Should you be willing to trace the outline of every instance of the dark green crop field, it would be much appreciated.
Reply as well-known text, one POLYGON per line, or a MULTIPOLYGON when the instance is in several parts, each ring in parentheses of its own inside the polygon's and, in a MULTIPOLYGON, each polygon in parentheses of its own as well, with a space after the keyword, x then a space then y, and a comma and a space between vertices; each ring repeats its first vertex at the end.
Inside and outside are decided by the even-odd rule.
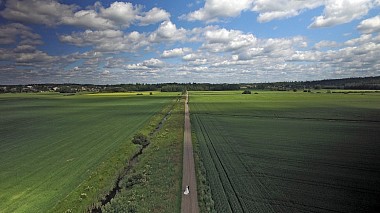
MULTIPOLYGON (((126 150, 124 154, 116 157, 127 160, 138 148, 130 142, 133 135, 146 124, 152 116, 173 100, 175 94, 168 94, 140 95, 124 93, 113 94, 83 95, 64 96, 59 94, 0 94, 0 212, 47 212, 77 188, 92 175, 101 181, 107 178, 107 174, 93 174, 94 170, 101 164, 107 164, 107 160, 118 150, 122 149, 126 150)), ((78 199, 86 199, 89 192, 85 192, 78 199)), ((88 186, 89 191, 96 187, 96 183, 88 186)))
POLYGON ((200 153, 200 159, 205 169, 206 182, 211 188, 212 201, 200 201, 203 202, 213 202, 217 212, 374 212, 380 208, 380 93, 353 94, 338 94, 291 92, 257 92, 259 94, 243 95, 239 92, 190 92, 190 109, 192 126, 200 153))

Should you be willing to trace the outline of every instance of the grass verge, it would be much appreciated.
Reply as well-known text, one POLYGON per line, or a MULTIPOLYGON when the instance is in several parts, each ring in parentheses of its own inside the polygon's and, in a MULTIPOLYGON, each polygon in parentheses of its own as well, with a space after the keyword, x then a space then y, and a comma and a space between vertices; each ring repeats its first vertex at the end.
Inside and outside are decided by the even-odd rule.
MULTIPOLYGON (((144 149, 143 154, 139 156, 138 161, 134 167, 120 183, 121 190, 111 202, 102 207, 102 212, 179 212, 181 204, 182 159, 183 141, 183 128, 184 118, 183 114, 184 108, 184 100, 182 99, 175 103, 170 114, 157 132, 149 138, 151 142, 148 147, 144 149)), ((144 132, 145 134, 150 131, 144 132)))

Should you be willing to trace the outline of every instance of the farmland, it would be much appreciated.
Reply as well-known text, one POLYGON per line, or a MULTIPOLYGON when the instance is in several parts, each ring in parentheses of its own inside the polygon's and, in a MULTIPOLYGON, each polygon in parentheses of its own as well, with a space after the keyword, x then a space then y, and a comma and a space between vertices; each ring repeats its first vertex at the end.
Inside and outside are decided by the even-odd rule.
POLYGON ((67 96, 53 93, 39 94, 4 94, 0 96, 0 110, 1 114, 0 127, 0 212, 47 212, 62 201, 70 197, 78 189, 83 187, 83 183, 88 184, 86 193, 82 193, 82 197, 75 197, 76 201, 92 203, 91 199, 98 199, 99 193, 106 193, 114 182, 114 178, 120 168, 118 164, 109 161, 114 160, 120 164, 128 160, 136 151, 138 147, 130 142, 132 135, 148 124, 149 120, 165 106, 171 102, 176 94, 170 93, 156 93, 151 96, 147 93, 138 96, 134 93, 103 94, 93 95, 88 94, 67 96), (100 166, 105 172, 95 172, 100 166))
MULTIPOLYGON (((259 91, 258 94, 242 95, 240 90, 233 92, 190 92, 190 106, 192 125, 199 152, 198 156, 205 179, 201 181, 210 187, 212 201, 204 199, 200 201, 203 212, 207 211, 204 207, 211 203, 217 212, 372 212, 380 207, 378 200, 380 196, 380 145, 379 141, 380 117, 380 93, 357 93, 347 94, 341 93, 331 94, 323 93, 283 92, 267 92, 259 91)), ((200 195, 201 199, 208 196, 200 195)))

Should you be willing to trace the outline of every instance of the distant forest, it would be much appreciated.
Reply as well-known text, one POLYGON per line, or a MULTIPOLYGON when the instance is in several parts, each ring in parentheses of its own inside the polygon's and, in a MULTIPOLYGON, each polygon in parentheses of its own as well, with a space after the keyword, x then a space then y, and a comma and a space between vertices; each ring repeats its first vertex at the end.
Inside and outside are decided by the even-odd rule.
POLYGON ((288 89, 330 89, 363 90, 380 90, 380 75, 375 77, 360 77, 352 78, 336 79, 332 79, 313 81, 305 81, 283 82, 269 83, 251 84, 247 84, 248 86, 253 87, 257 89, 287 90, 288 89))
POLYGON ((339 79, 333 79, 314 81, 301 81, 285 82, 263 83, 251 83, 229 84, 194 83, 172 83, 150 84, 128 84, 106 85, 80 84, 41 84, 19 85, 4 85, 0 86, 0 93, 35 92, 44 92, 53 91, 63 93, 90 92, 118 92, 141 91, 179 92, 187 90, 192 91, 213 91, 236 90, 244 89, 245 90, 271 90, 276 91, 301 90, 308 91, 312 90, 329 89, 354 90, 380 90, 380 76, 374 77, 363 77, 339 79))

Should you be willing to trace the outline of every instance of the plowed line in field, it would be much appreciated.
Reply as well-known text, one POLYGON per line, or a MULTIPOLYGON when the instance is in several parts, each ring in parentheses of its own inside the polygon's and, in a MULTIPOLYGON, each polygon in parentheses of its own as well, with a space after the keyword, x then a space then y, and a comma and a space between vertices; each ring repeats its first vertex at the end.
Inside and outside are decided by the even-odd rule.
MULTIPOLYGON (((218 172, 218 177, 220 184, 225 196, 228 203, 228 207, 231 212, 233 212, 231 207, 231 203, 229 199, 228 198, 227 194, 226 190, 227 191, 223 185, 223 182, 218 169, 216 160, 215 160, 207 142, 205 141, 207 148, 207 150, 213 162, 213 164, 215 168, 218 172)), ((206 140, 210 141, 210 140, 203 125, 198 117, 195 117, 199 127, 200 127, 201 132, 203 136, 206 140), (206 138, 207 136, 207 140, 206 138)))
MULTIPOLYGON (((321 212, 321 210, 329 212, 344 213, 344 211, 342 211, 326 208, 310 205, 300 203, 293 201, 284 200, 271 198, 264 198, 260 199, 256 198, 253 198, 249 196, 241 196, 246 198, 246 199, 256 203, 270 204, 274 206, 279 206, 292 208, 293 209, 289 212, 310 212, 317 213, 321 212)), ((288 212, 285 210, 283 210, 279 212, 288 212)), ((272 209, 272 211, 277 212, 279 211, 276 211, 272 209)))
MULTIPOLYGON (((243 166, 248 174, 249 174, 251 178, 256 180, 258 184, 259 185, 254 187, 256 188, 260 187, 259 188, 263 189, 263 194, 262 193, 261 197, 263 200, 267 200, 272 197, 270 193, 271 190, 267 183, 263 182, 257 174, 260 173, 264 175, 265 176, 264 172, 260 171, 259 172, 257 168, 249 168, 242 159, 239 155, 236 155, 239 160, 241 165, 243 165, 243 166), (268 197, 263 197, 266 195, 268 197), (256 172, 252 171, 255 170, 256 172), (265 192, 265 195, 263 195, 264 194, 265 192)), ((229 141, 227 140, 229 145, 234 152, 237 153, 239 153, 235 150, 234 146, 231 146, 229 141)), ((287 211, 283 209, 282 206, 278 206, 280 211, 284 212, 287 211)), ((249 196, 244 196, 242 193, 241 197, 251 199, 251 197, 249 196)), ((282 193, 281 193, 283 198, 286 199, 286 196, 282 193)), ((276 210, 271 207, 273 206, 270 206, 271 210, 275 212, 276 210)), ((290 207, 294 207, 291 205, 287 206, 290 207)), ((289 202, 288 200, 285 202, 289 202)), ((280 190, 275 190, 278 191, 280 190)))
MULTIPOLYGON (((239 205, 241 212, 245 212, 244 211, 240 198, 237 193, 234 187, 233 186, 232 182, 229 177, 227 171, 224 166, 217 151, 216 150, 214 145, 207 131, 206 130, 206 135, 210 143, 212 149, 215 153, 218 163, 220 164, 223 171, 220 172, 222 172, 226 175, 228 182, 239 204, 239 205)), ((200 122, 201 126, 205 129, 204 125, 203 124, 201 120, 200 122)), ((235 211, 237 210, 236 208, 235 211)))
MULTIPOLYGON (((257 177, 256 173, 258 173, 260 172, 256 170, 258 169, 253 169, 257 172, 255 173, 250 170, 252 169, 247 168, 247 167, 240 157, 238 157, 238 159, 241 163, 245 169, 250 175, 253 178, 257 181, 258 185, 251 186, 255 189, 252 190, 261 191, 263 192, 261 194, 260 192, 260 197, 262 200, 266 200, 268 196, 269 198, 271 197, 270 192, 272 190, 257 177)), ((239 202, 243 210, 244 211, 248 212, 249 211, 244 208, 245 206, 241 204, 243 203, 240 199, 244 198, 243 194, 239 194, 236 192, 234 187, 232 187, 239 202)), ((223 137, 223 141, 230 147, 230 149, 236 152, 235 148, 230 144, 229 140, 223 137)), ((273 212, 277 211, 276 210, 272 208, 272 206, 270 207, 273 212)), ((213 126, 215 129, 217 125, 210 125, 213 126)), ((230 178, 228 175, 228 179, 230 180, 230 178)), ((282 208, 281 211, 284 211, 282 208)), ((219 134, 218 131, 217 134, 219 134)))
MULTIPOLYGON (((367 165, 361 165, 357 166, 344 164, 325 162, 311 162, 308 164, 312 166, 317 165, 321 165, 325 167, 332 167, 345 169, 354 170, 358 170, 368 172, 378 173, 379 177, 380 175, 380 171, 379 171, 374 168, 364 167, 367 165)), ((279 157, 264 156, 247 153, 240 153, 241 156, 246 156, 252 158, 258 158, 261 160, 265 160, 269 161, 273 160, 295 164, 296 163, 300 163, 304 162, 302 160, 292 159, 281 158, 279 157)), ((350 152, 353 153, 357 153, 355 152, 350 152)), ((292 146, 288 146, 286 147, 290 147, 292 146)))
POLYGON ((380 123, 380 121, 376 120, 371 120, 353 119, 333 118, 322 118, 304 117, 284 116, 280 116, 276 114, 275 114, 272 116, 255 115, 239 114, 228 114, 222 113, 224 114, 218 113, 213 113, 201 112, 197 112, 197 114, 204 115, 223 116, 244 117, 259 118, 263 118, 274 119, 272 118, 279 119, 287 119, 302 120, 306 120, 329 121, 335 121, 354 122, 363 122, 376 123, 380 123))
MULTIPOLYGON (((254 186, 255 190, 262 189, 262 194, 258 197, 252 197, 248 194, 246 195, 237 193, 234 188, 230 179, 230 176, 227 175, 226 170, 221 162, 221 160, 216 151, 213 143, 208 133, 214 135, 210 129, 206 129, 205 125, 198 116, 194 116, 194 117, 201 128, 200 129, 203 135, 209 143, 206 143, 209 149, 208 151, 211 157, 212 156, 211 152, 214 151, 215 155, 212 159, 215 165, 220 164, 226 176, 230 186, 231 186, 243 212, 246 212, 245 207, 242 203, 241 199, 245 200, 249 200, 255 203, 268 204, 270 205, 271 211, 276 212, 276 211, 285 212, 290 208, 292 212, 296 211, 313 212, 327 211, 340 213, 341 211, 310 205, 305 204, 292 200, 287 199, 286 195, 281 192, 276 191, 281 194, 280 198, 272 197, 270 192, 272 187, 277 188, 274 186, 269 186, 261 181, 260 178, 261 176, 256 174, 261 174, 263 178, 270 178, 271 176, 254 168, 255 172, 251 171, 244 163, 242 159, 239 157, 240 162, 245 168, 251 177, 256 179, 258 185, 254 186)), ((227 199, 231 212, 237 212, 236 208, 232 210, 232 205, 230 199, 227 199)), ((231 146, 228 140, 224 139, 226 144, 227 142, 230 148, 235 151, 235 147, 231 146)), ((223 185, 223 192, 227 195, 227 190, 223 185)), ((219 179, 221 183, 223 183, 221 177, 219 172, 219 179)), ((217 127, 215 125, 206 124, 215 128, 217 127)), ((266 211, 263 209, 255 209, 261 211, 266 211)))

